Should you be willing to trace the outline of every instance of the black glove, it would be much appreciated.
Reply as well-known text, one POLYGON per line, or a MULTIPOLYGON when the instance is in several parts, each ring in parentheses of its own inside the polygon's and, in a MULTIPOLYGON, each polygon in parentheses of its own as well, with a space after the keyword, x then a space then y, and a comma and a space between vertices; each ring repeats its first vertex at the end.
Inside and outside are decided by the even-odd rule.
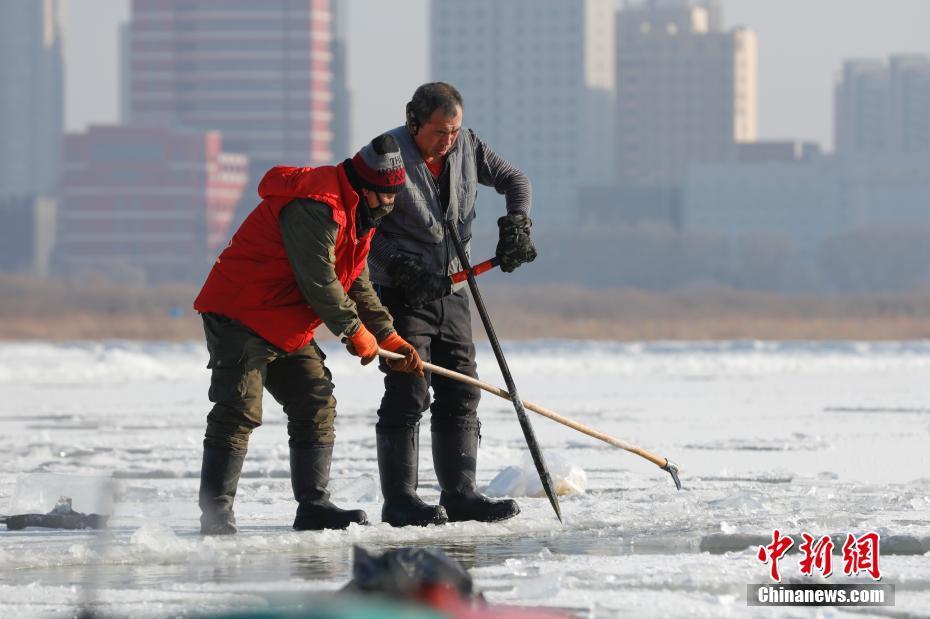
POLYGON ((435 274, 426 271, 418 260, 410 256, 404 255, 397 255, 392 258, 388 268, 388 273, 396 285, 402 292, 408 305, 414 308, 421 307, 427 303, 445 296, 451 292, 451 281, 449 277, 435 274))
POLYGON ((530 238, 530 229, 532 225, 532 221, 525 213, 513 212, 498 219, 499 233, 499 240, 496 250, 496 256, 499 260, 501 270, 505 272, 511 272, 524 263, 532 262, 537 256, 537 252, 530 238))

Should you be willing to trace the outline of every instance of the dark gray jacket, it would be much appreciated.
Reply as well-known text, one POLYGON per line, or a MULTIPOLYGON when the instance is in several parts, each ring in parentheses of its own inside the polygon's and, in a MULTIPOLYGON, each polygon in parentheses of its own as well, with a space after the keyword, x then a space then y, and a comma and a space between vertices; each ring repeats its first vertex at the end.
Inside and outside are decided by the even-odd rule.
POLYGON ((452 274, 462 269, 444 222, 454 222, 467 249, 471 235, 471 224, 474 218, 478 184, 494 187, 497 192, 506 196, 506 211, 529 213, 532 188, 526 176, 490 149, 472 130, 463 128, 447 157, 444 175, 448 173, 449 191, 448 209, 443 210, 436 181, 428 169, 408 129, 402 126, 387 132, 395 137, 400 147, 407 175, 404 189, 397 195, 394 209, 380 224, 373 239, 369 259, 371 282, 389 287, 393 285, 387 270, 393 255, 404 254, 416 257, 427 270, 436 274, 452 274))

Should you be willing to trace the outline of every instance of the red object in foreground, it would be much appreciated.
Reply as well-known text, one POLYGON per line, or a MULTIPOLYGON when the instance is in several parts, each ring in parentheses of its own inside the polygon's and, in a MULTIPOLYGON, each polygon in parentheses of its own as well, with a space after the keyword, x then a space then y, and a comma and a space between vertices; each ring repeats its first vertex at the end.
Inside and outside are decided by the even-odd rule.
POLYGON ((416 597, 423 604, 442 613, 450 619, 570 619, 570 615, 556 610, 499 605, 489 605, 483 602, 477 603, 463 598, 453 587, 440 583, 430 583, 422 586, 416 597))
MULTIPOLYGON (((473 274, 477 276, 498 266, 499 266, 499 259, 495 257, 475 265, 472 269, 473 274)), ((455 284, 463 282, 467 280, 467 270, 462 270, 450 276, 452 283, 455 284)))

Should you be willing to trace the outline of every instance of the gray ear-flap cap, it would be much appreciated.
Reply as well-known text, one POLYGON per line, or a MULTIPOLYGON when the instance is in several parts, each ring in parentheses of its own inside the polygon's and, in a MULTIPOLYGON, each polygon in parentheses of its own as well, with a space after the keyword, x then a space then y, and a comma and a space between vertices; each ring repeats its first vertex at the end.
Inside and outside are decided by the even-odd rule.
POLYGON ((368 144, 361 148, 351 160, 350 166, 347 166, 347 173, 353 174, 360 185, 372 191, 380 193, 397 193, 403 189, 406 179, 406 173, 399 146, 395 138, 388 134, 382 134, 375 138, 368 144))

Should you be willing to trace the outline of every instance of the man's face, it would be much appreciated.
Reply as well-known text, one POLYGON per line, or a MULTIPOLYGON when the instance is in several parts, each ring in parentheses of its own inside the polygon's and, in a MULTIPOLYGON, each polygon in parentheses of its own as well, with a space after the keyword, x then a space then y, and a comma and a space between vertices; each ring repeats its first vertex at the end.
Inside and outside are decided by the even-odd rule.
POLYGON ((461 107, 456 107, 456 115, 449 117, 440 109, 435 110, 429 120, 420 127, 414 139, 425 161, 430 162, 446 155, 454 143, 461 129, 463 113, 461 107))

